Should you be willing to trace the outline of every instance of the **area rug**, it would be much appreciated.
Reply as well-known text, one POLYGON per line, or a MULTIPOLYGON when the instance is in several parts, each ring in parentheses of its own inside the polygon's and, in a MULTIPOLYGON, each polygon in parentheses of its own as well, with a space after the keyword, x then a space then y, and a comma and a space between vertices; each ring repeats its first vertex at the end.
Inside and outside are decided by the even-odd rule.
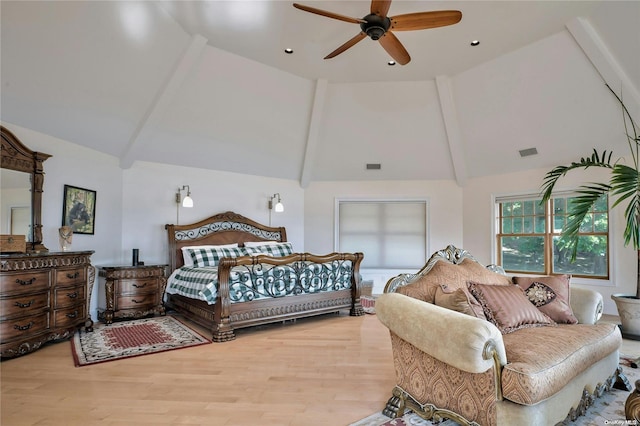
MULTIPOLYGON (((584 426, 601 426, 609 424, 624 424, 625 417, 624 406, 627 398, 630 392, 614 389, 605 393, 601 398, 597 398, 595 402, 587 411, 585 415, 570 424, 584 426)), ((458 423, 451 420, 447 420, 439 423, 432 422, 421 418, 416 414, 412 412, 407 412, 402 418, 392 419, 379 412, 349 425, 350 426, 429 426, 433 425, 444 426, 458 426, 458 423)), ((623 370, 633 389, 635 389, 635 381, 640 379, 640 369, 630 367, 631 361, 636 360, 621 355, 621 363, 623 370)))
POLYGON ((96 325, 93 332, 77 331, 72 340, 72 351, 75 364, 78 367, 127 358, 211 343, 212 342, 180 321, 170 316, 162 316, 143 319, 120 322, 107 325, 101 323, 96 325))
POLYGON ((377 299, 373 296, 361 296, 360 300, 361 302, 361 306, 362 306, 365 313, 370 314, 375 314, 375 299, 377 299))

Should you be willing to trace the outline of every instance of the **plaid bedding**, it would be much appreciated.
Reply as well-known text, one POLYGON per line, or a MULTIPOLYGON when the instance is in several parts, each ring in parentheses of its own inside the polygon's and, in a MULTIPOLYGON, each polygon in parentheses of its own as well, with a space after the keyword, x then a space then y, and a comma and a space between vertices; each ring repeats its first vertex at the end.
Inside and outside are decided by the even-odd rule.
MULTIPOLYGON (((242 302, 266 298, 281 297, 300 294, 309 294, 327 291, 333 291, 351 288, 352 262, 348 260, 337 260, 320 264, 304 261, 296 261, 286 265, 257 264, 236 266, 231 269, 229 284, 231 303, 242 302)), ((169 278, 166 290, 167 294, 176 294, 205 301, 209 304, 214 304, 217 296, 218 288, 218 282, 217 277, 218 267, 207 266, 205 267, 182 267, 174 271, 169 278)))

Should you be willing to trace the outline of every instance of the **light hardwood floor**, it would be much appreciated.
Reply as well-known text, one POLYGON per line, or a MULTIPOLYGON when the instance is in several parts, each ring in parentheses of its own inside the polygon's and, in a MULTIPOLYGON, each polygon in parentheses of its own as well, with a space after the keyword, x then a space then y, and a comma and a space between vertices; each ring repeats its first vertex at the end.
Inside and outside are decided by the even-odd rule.
POLYGON ((353 318, 343 313, 238 331, 236 340, 77 368, 73 364, 69 340, 49 345, 32 354, 1 362, 1 422, 3 426, 26 425, 175 425, 346 425, 383 409, 394 385, 394 373, 388 332, 372 314, 353 318))
MULTIPOLYGON (((394 385, 394 373, 388 332, 372 314, 353 318, 344 314, 331 315, 239 331, 236 341, 201 346, 79 368, 74 367, 69 341, 49 345, 31 355, 1 362, 1 421, 2 426, 45 425, 240 425, 346 425, 382 409, 394 385)), ((640 357, 640 342, 624 340, 621 354, 640 357)), ((617 322, 617 317, 605 316, 604 321, 617 322)))

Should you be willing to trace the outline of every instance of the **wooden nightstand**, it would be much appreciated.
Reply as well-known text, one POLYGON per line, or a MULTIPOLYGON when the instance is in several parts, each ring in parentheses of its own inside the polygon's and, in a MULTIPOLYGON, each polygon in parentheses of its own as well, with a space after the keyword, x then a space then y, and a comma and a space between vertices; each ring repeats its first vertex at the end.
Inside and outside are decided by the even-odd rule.
POLYGON ((98 319, 110 325, 114 319, 131 319, 144 317, 153 314, 164 315, 163 296, 167 281, 165 274, 167 265, 140 265, 136 266, 99 266, 99 277, 104 278, 101 282, 101 292, 104 297, 98 310, 98 319))

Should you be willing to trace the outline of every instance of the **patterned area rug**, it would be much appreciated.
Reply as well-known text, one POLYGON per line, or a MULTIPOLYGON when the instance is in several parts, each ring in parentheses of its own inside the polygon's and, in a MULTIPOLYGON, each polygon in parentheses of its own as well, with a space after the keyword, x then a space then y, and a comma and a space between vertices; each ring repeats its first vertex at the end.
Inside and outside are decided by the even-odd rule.
MULTIPOLYGON (((595 403, 588 409, 585 415, 577 419, 573 424, 583 426, 601 426, 609 424, 626 424, 625 419, 624 406, 627 398, 630 392, 613 389, 609 392, 607 392, 600 398, 596 399, 595 403)), ((416 413, 408 412, 401 418, 395 419, 391 419, 380 413, 376 413, 368 417, 354 423, 348 426, 429 426, 433 425, 444 426, 457 426, 459 423, 449 420, 440 423, 436 423, 420 418, 416 413)), ((621 364, 625 374, 633 389, 635 388, 635 381, 640 379, 640 369, 630 367, 631 359, 621 355, 621 364)))
POLYGON ((107 325, 101 323, 96 325, 93 332, 77 331, 72 340, 72 351, 76 367, 166 351, 210 343, 211 341, 171 316, 163 316, 115 323, 107 325))
POLYGON ((361 304, 365 313, 370 314, 375 314, 375 299, 377 299, 373 296, 367 296, 365 295, 360 297, 361 304))

